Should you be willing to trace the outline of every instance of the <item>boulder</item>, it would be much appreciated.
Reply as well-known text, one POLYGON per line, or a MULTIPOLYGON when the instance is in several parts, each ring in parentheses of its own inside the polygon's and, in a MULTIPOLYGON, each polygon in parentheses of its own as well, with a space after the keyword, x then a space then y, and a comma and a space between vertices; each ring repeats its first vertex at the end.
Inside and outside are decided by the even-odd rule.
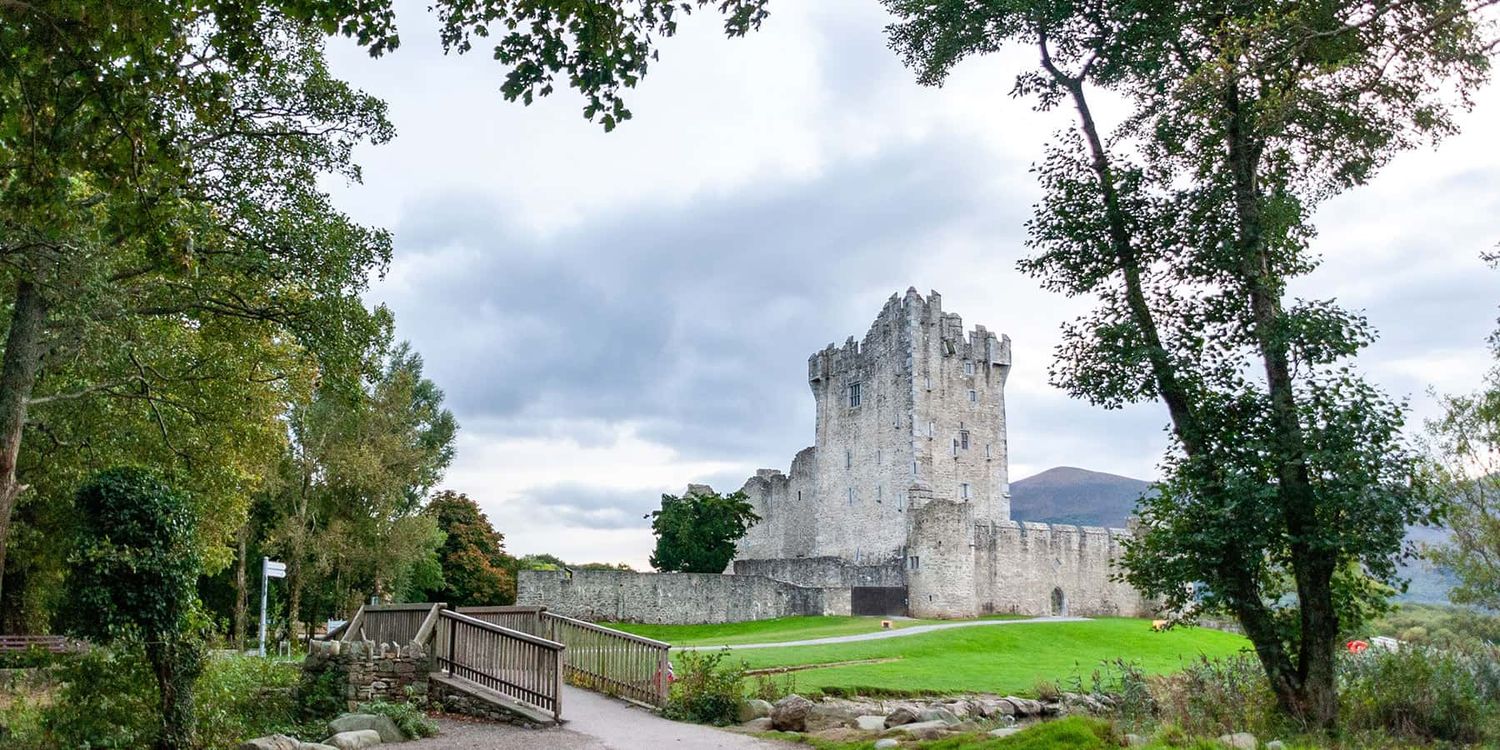
POLYGON ((740 725, 742 729, 749 732, 768 732, 773 730, 772 720, 768 717, 760 717, 745 722, 740 725))
POLYGON ((1011 726, 1013 727, 1005 727, 994 729, 987 733, 990 737, 1002 738, 1010 736, 1020 732, 1023 728, 1011 726))
POLYGON ((1138 734, 1129 734, 1129 733, 1124 736, 1124 740, 1127 747, 1143 747, 1149 744, 1149 740, 1148 738, 1138 734))
POLYGON ((1003 699, 1014 707, 1014 714, 1018 716, 1036 716, 1041 714, 1043 710, 1042 704, 1039 701, 1009 696, 1003 699))
POLYGON ((857 714, 845 706, 834 703, 819 703, 813 705, 808 711, 805 721, 805 732, 815 732, 827 729, 853 726, 857 714))
POLYGON ((781 731, 802 731, 806 729, 807 719, 814 705, 811 701, 801 696, 793 694, 776 701, 773 705, 770 716, 774 728, 781 731))
POLYGON ((918 713, 912 708, 903 706, 896 709, 886 716, 884 724, 888 728, 914 723, 918 721, 918 713))
POLYGON ((297 750, 300 742, 295 738, 280 734, 276 734, 247 740, 238 745, 237 750, 297 750))
POLYGON ((1279 740, 1272 740, 1264 744, 1264 750, 1285 750, 1285 744, 1279 740))
POLYGON ((921 711, 918 715, 919 723, 926 722, 940 721, 950 725, 958 724, 961 720, 954 712, 943 706, 934 706, 921 711))
POLYGON ((887 717, 882 715, 863 715, 855 718, 855 724, 857 728, 866 731, 881 731, 886 728, 886 721, 887 717))
POLYGON ((378 732, 370 729, 363 729, 337 733, 325 740, 324 744, 332 746, 338 750, 359 750, 381 744, 382 740, 378 732))
POLYGON ((1219 741, 1226 746, 1235 750, 1257 750, 1258 746, 1257 739, 1252 733, 1240 732, 1238 733, 1226 734, 1219 737, 1219 741))
POLYGON ((906 724, 896 727, 895 731, 904 733, 916 739, 929 740, 939 738, 949 728, 950 724, 941 720, 933 720, 906 724))
POLYGON ((1014 716, 1016 712, 1015 705, 1005 700, 986 700, 978 703, 981 713, 984 718, 996 718, 1004 716, 1014 716))
POLYGON ((302 743, 297 746, 297 750, 338 750, 332 746, 320 743, 302 743))
POLYGON ((739 707, 738 712, 738 720, 742 723, 751 721, 759 718, 771 716, 772 706, 768 701, 757 699, 750 699, 742 702, 739 707))
POLYGON ((888 750, 891 748, 896 748, 900 745, 899 741, 893 738, 883 738, 878 740, 874 744, 875 750, 888 750))
POLYGON ((327 728, 328 734, 333 735, 345 732, 368 730, 377 732, 382 742, 389 743, 401 742, 407 739, 391 718, 384 715, 364 713, 346 713, 330 721, 327 728))

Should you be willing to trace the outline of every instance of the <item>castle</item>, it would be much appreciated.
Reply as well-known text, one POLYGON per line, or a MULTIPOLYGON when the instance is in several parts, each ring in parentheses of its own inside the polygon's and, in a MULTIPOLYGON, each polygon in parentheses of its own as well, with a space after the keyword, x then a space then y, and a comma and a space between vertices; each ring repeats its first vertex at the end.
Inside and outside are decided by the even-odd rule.
POLYGON ((817 405, 816 445, 797 454, 789 474, 763 469, 742 487, 762 519, 740 542, 733 573, 764 576, 805 587, 850 587, 853 614, 907 614, 920 617, 963 617, 989 613, 1105 615, 1144 613, 1144 601, 1130 586, 1110 580, 1111 564, 1121 553, 1126 530, 1015 522, 1011 520, 1004 388, 1011 365, 1011 340, 979 326, 966 332, 960 315, 944 312, 938 292, 923 298, 914 288, 889 299, 862 340, 829 347, 809 357, 808 379, 817 405))
MULTIPOLYGON (((522 572, 518 602, 546 605, 575 616, 654 622, 718 622, 797 614, 909 615, 916 617, 959 618, 999 612, 1032 615, 1146 615, 1151 607, 1131 586, 1112 580, 1112 564, 1122 553, 1127 530, 1011 521, 1004 388, 1011 365, 1010 339, 978 326, 966 332, 960 315, 942 311, 940 294, 909 290, 888 300, 863 339, 825 348, 809 357, 808 378, 816 403, 815 445, 796 454, 788 473, 762 468, 741 487, 761 518, 741 541, 726 575, 522 572)), ((693 484, 688 493, 711 491, 693 484)))

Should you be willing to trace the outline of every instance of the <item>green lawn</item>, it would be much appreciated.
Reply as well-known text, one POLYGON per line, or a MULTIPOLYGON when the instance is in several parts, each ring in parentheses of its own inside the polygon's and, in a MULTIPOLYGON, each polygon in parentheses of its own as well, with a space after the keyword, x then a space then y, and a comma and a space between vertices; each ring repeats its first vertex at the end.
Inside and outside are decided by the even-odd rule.
POLYGON ((1086 678, 1103 662, 1120 658, 1137 664, 1150 673, 1169 673, 1201 655, 1219 657, 1234 654, 1250 645, 1242 636, 1204 628, 1153 632, 1148 620, 1111 618, 1080 622, 1029 623, 961 628, 881 640, 828 645, 738 650, 732 658, 745 660, 752 669, 870 660, 891 661, 809 669, 794 672, 798 690, 819 689, 866 693, 933 693, 980 692, 1031 695, 1038 680, 1052 681, 1067 690, 1075 675, 1086 678))
MULTIPOLYGON (((868 633, 880 630, 881 617, 816 616, 812 617, 788 617, 746 622, 697 625, 658 625, 619 623, 609 623, 609 627, 670 643, 675 646, 709 646, 780 642, 868 633)), ((936 620, 897 619, 892 621, 893 629, 940 622, 936 620)))

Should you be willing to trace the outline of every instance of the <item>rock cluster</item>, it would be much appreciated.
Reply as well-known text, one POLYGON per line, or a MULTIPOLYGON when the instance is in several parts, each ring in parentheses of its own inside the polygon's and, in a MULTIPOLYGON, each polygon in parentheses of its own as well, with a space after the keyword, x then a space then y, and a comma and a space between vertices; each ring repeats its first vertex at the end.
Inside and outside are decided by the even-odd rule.
POLYGON ((408 739, 388 716, 381 715, 348 713, 329 722, 327 729, 328 737, 320 743, 302 742, 293 737, 278 734, 248 740, 238 745, 238 750, 358 750, 386 743, 402 742, 408 739))
POLYGON ((757 700, 746 701, 740 708, 739 716, 742 730, 755 732, 774 730, 806 733, 828 740, 861 739, 878 736, 877 747, 898 747, 904 739, 934 739, 950 734, 990 731, 1000 736, 1016 730, 1015 722, 1070 712, 1095 710, 1102 704, 1070 699, 1050 703, 1010 696, 978 696, 966 698, 925 701, 908 700, 828 699, 816 702, 799 695, 789 695, 772 704, 757 700))

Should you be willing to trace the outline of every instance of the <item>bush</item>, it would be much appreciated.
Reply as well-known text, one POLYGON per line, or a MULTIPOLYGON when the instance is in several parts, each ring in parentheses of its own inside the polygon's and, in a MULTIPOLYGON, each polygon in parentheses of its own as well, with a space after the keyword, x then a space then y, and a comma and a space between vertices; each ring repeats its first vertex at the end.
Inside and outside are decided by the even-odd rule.
POLYGON ((422 738, 437 735, 438 725, 422 711, 421 704, 415 702, 393 703, 382 701, 375 701, 360 704, 358 712, 388 716, 408 738, 422 738))
POLYGON ((300 707, 298 717, 299 721, 310 722, 330 719, 347 710, 348 700, 346 696, 347 686, 345 675, 338 669, 326 665, 321 670, 302 670, 295 692, 296 702, 300 707))
POLYGON ((280 663, 254 656, 235 654, 210 659, 195 687, 195 696, 198 726, 197 741, 206 748, 228 747, 249 738, 290 730, 298 719, 298 707, 293 695, 300 669, 294 664, 280 663))
POLYGON ((1485 721, 1500 711, 1496 693, 1500 672, 1493 664, 1499 653, 1494 652, 1467 654, 1455 651, 1411 647, 1397 652, 1372 652, 1343 658, 1340 673, 1341 706, 1346 727, 1355 731, 1377 731, 1412 740, 1469 743, 1481 740, 1485 721))
POLYGON ((156 682, 140 646, 122 644, 113 648, 96 648, 65 663, 60 675, 63 684, 55 703, 42 711, 42 726, 58 746, 94 750, 140 748, 155 745, 160 728, 158 708, 160 700, 156 682))
POLYGON ((16 651, 0 652, 0 669, 20 669, 43 668, 51 666, 67 659, 74 654, 70 653, 55 653, 49 650, 36 646, 31 646, 22 651, 16 651))
POLYGON ((743 661, 736 665, 725 666, 721 664, 728 654, 728 650, 715 653, 683 652, 679 658, 678 676, 672 687, 670 699, 662 714, 670 719, 723 726, 734 722, 745 693, 744 680, 747 668, 743 661))
POLYGON ((1151 696, 1159 720, 1175 725, 1190 734, 1211 736, 1240 731, 1249 731, 1259 734, 1282 734, 1286 729, 1276 710, 1276 703, 1259 662, 1249 653, 1227 659, 1200 659, 1189 664, 1179 673, 1156 679, 1151 696))
POLYGON ((796 692, 796 683, 795 674, 788 672, 781 680, 771 674, 763 673, 754 675, 754 685, 751 690, 751 695, 755 698, 773 703, 786 696, 796 692))

